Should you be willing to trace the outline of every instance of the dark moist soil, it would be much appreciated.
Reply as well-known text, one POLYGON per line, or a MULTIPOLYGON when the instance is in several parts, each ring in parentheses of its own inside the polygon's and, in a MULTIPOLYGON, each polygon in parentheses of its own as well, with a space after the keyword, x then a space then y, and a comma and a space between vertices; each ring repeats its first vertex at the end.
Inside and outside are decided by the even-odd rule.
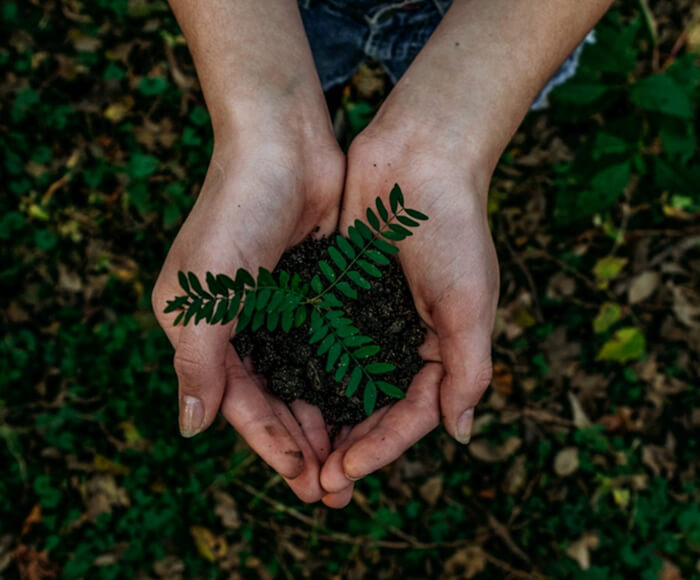
MULTIPOLYGON (((332 373, 325 373, 325 357, 316 356, 317 345, 308 345, 309 327, 306 323, 288 333, 278 330, 272 333, 262 328, 253 333, 248 329, 235 336, 232 342, 241 358, 251 355, 256 372, 267 377, 269 390, 286 402, 302 399, 319 407, 327 424, 335 426, 353 425, 366 418, 363 408, 362 397, 364 381, 352 399, 344 395, 350 371, 341 384, 335 381, 332 373)), ((354 300, 338 296, 344 300, 346 313, 363 334, 372 338, 381 349, 379 354, 365 362, 381 361, 395 364, 396 370, 380 378, 405 390, 423 364, 417 350, 424 338, 424 332, 404 276, 396 260, 392 260, 391 264, 381 267, 383 275, 380 279, 371 278, 371 290, 358 290, 358 298, 354 300)), ((332 237, 319 240, 309 239, 283 255, 275 271, 285 270, 292 274, 297 272, 306 283, 318 272, 318 260, 328 259, 327 249, 331 243, 332 237)), ((376 409, 396 400, 379 392, 376 409)))

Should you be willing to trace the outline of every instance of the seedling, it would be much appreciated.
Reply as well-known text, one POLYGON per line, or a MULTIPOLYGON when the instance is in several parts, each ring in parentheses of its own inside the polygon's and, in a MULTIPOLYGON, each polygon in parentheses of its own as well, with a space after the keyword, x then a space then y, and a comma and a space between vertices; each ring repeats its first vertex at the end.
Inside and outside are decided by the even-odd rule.
POLYGON ((286 332, 309 321, 309 344, 318 344, 316 354, 326 359, 326 373, 334 372, 334 379, 341 383, 349 373, 345 395, 351 398, 363 384, 363 408, 368 416, 375 407, 378 389, 390 397, 404 398, 401 388, 378 378, 396 369, 392 363, 375 361, 381 349, 370 337, 363 335, 346 314, 343 299, 357 299, 358 292, 372 288, 369 279, 382 277, 381 267, 390 264, 390 256, 397 254, 399 248, 388 242, 398 242, 413 234, 410 230, 429 218, 417 210, 405 207, 403 195, 398 185, 394 185, 389 197, 390 212, 379 196, 375 200, 376 212, 371 208, 366 209, 367 224, 358 219, 349 227, 348 238, 338 234, 328 250, 329 260, 320 260, 317 265, 320 272, 307 282, 297 274, 282 270, 274 274, 261 267, 256 278, 240 267, 233 278, 225 274, 206 273, 205 282, 207 290, 194 272, 178 272, 179 283, 185 293, 167 302, 166 313, 180 311, 173 324, 205 321, 210 324, 228 324, 238 317, 236 334, 249 327, 254 333, 264 325, 270 333, 279 329, 286 332))

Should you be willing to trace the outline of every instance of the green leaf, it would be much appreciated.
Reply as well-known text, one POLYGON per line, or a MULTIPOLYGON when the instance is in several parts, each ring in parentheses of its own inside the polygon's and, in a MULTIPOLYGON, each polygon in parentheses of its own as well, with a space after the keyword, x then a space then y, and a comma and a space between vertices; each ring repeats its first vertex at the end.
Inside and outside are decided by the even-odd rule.
POLYGON ((639 107, 643 109, 689 120, 693 120, 692 86, 690 90, 678 84, 671 76, 664 74, 655 74, 642 79, 633 85, 630 91, 630 100, 639 107))
POLYGON ((366 273, 371 276, 379 279, 382 275, 380 270, 376 266, 365 260, 361 259, 357 261, 357 265, 366 273))
POLYGON ((270 297, 272 293, 269 288, 263 288, 257 292, 256 305, 256 310, 260 311, 264 309, 267 304, 270 297))
POLYGON ((356 350, 352 353, 354 357, 358 359, 362 359, 370 357, 375 355, 380 351, 380 347, 377 345, 372 344, 372 345, 365 346, 356 350))
POLYGON ((632 327, 627 327, 617 330, 611 340, 604 344, 597 356, 597 360, 606 360, 622 362, 641 358, 645 353, 645 338, 639 329, 632 327))
POLYGON ((340 235, 336 235, 336 244, 345 255, 349 259, 354 259, 356 255, 355 249, 352 246, 347 240, 347 239, 340 235))
POLYGON ((356 392, 362 378, 362 371, 360 367, 355 367, 353 370, 345 393, 347 397, 352 397, 356 392))
POLYGON ((364 246, 364 240, 362 236, 356 227, 350 225, 348 232, 349 237, 354 244, 361 250, 364 246))
POLYGON ((350 280, 354 282, 356 285, 365 290, 371 289, 371 285, 368 280, 363 277, 359 272, 351 271, 347 273, 350 280))
POLYGON ((592 103, 608 92, 608 86, 603 84, 584 83, 572 82, 563 83, 563 84, 557 87, 555 91, 552 93, 555 100, 576 105, 584 105, 592 103))
POLYGON ((402 224, 409 227, 417 227, 420 225, 418 221, 412 220, 412 219, 402 215, 398 215, 400 216, 397 216, 397 220, 402 224))
POLYGON ((627 258, 612 256, 605 256, 605 257, 598 259, 593 269, 593 273, 598 281, 601 288, 607 287, 608 283, 620 273, 628 261, 627 258))
POLYGON ((237 316, 240 305, 242 298, 243 294, 242 292, 235 295, 231 300, 228 306, 228 310, 222 322, 224 324, 230 323, 237 316))
POLYGON ((621 316, 621 308, 618 304, 610 302, 606 302, 601 307, 593 322, 593 328, 596 333, 601 333, 605 332, 614 324, 620 320, 621 316))
POLYGON ((207 286, 210 293, 215 296, 219 295, 226 296, 227 292, 226 288, 221 287, 218 282, 214 276, 211 272, 207 271, 205 277, 207 286))
POLYGON ((396 224, 390 224, 389 226, 391 230, 398 234, 400 234, 406 237, 410 236, 414 234, 408 229, 400 225, 396 224))
POLYGON ((254 332, 261 328, 265 321, 266 315, 266 311, 258 311, 254 314, 252 322, 251 329, 254 332))
POLYGON ((199 307, 201 304, 201 298, 196 298, 190 304, 187 310, 183 320, 183 325, 186 326, 194 315, 198 312, 199 307))
POLYGON ((173 323, 173 326, 177 326, 182 320, 186 313, 184 310, 177 315, 173 323))
POLYGON ((249 323, 255 310, 256 294, 255 292, 250 291, 245 294, 243 309, 239 315, 238 322, 235 332, 238 333, 245 329, 249 323))
POLYGON ((213 298, 210 294, 203 289, 197 276, 192 272, 188 272, 188 278, 191 288, 195 294, 199 296, 203 296, 209 298, 213 298))
POLYGON ((273 311, 277 309, 281 306, 283 306, 283 302, 287 296, 284 292, 280 291, 273 292, 269 302, 267 310, 269 311, 273 311))
POLYGON ((279 286, 286 289, 288 286, 290 279, 290 274, 286 271, 282 270, 279 274, 279 286))
POLYGON ((200 309, 195 318, 195 325, 202 320, 204 320, 208 322, 212 315, 215 302, 212 298, 203 303, 203 305, 200 309))
POLYGON ((284 332, 289 333, 293 325, 294 319, 294 314, 292 310, 285 310, 282 312, 281 323, 281 327, 284 332))
POLYGON ((298 307, 294 315, 294 323, 295 327, 301 326, 305 321, 307 317, 307 311, 306 307, 302 305, 302 306, 298 307))
POLYGON ((318 305, 325 308, 339 308, 343 307, 343 304, 333 293, 329 292, 324 295, 324 297, 318 305))
POLYGON ((374 247, 384 254, 393 255, 398 254, 399 250, 396 246, 378 238, 373 241, 374 247))
POLYGON ((405 208, 405 211, 407 215, 417 220, 422 221, 426 221, 430 218, 428 216, 417 210, 409 208, 405 208))
POLYGON ((336 330, 337 336, 343 339, 359 334, 359 329, 353 326, 346 326, 336 330))
POLYGON ((138 153, 135 153, 130 157, 127 169, 129 176, 135 179, 144 179, 156 171, 160 162, 158 158, 150 155, 138 153))
POLYGON ((335 336, 332 334, 328 334, 323 340, 319 346, 316 352, 317 356, 321 356, 325 354, 335 342, 335 336))
POLYGON ((183 271, 178 271, 178 280, 180 285, 187 294, 190 294, 190 289, 187 277, 183 271))
POLYGON ((223 288, 231 290, 235 292, 242 288, 237 284, 228 276, 222 273, 215 276, 220 286, 224 287, 223 288))
MULTIPOLYGON (((268 331, 273 332, 277 327, 279 323, 280 317, 280 311, 269 312, 268 310, 267 315, 266 327, 268 331)), ((291 321, 291 313, 290 315, 290 323, 291 321)))
POLYGON ((312 279, 311 280, 310 284, 313 290, 318 294, 320 294, 323 290, 323 285, 318 275, 314 275, 312 279))
POLYGON ((224 298, 218 300, 214 314, 210 321, 209 320, 210 324, 216 324, 222 321, 227 312, 229 300, 224 298))
POLYGON ((375 230, 379 230, 381 226, 379 219, 371 208, 367 208, 366 213, 367 221, 375 230))
POLYGON ((347 261, 343 255, 334 247, 330 246, 328 249, 329 256, 339 270, 344 270, 347 265, 347 261))
POLYGON ((352 336, 348 337, 343 340, 343 344, 349 348, 360 346, 368 343, 373 341, 370 337, 359 335, 361 336, 352 336))
POLYGON ((405 393, 401 389, 394 385, 383 381, 376 381, 377 388, 387 395, 394 398, 401 399, 405 398, 405 393))
POLYGON ((168 300, 166 307, 163 312, 166 313, 170 313, 176 311, 185 306, 188 300, 188 296, 179 296, 172 300, 168 300))
POLYGON ((352 299, 356 299, 358 295, 356 290, 348 283, 344 281, 340 281, 342 282, 338 282, 336 286, 340 292, 348 298, 352 299))
POLYGON ((341 382, 345 375, 349 367, 349 363, 350 359, 348 354, 344 353, 341 358, 337 369, 334 375, 334 380, 337 382, 341 382))
POLYGON ((248 286, 255 289, 255 281, 251 274, 243 268, 239 268, 236 273, 235 280, 239 287, 248 286))
POLYGON ((396 368, 393 364, 382 362, 375 363, 371 363, 365 367, 365 371, 370 374, 385 374, 391 372, 396 368))
POLYGON ((362 236, 362 237, 368 241, 374 240, 374 235, 372 231, 366 224, 358 219, 354 221, 355 226, 362 236))
POLYGON ((385 238, 391 241, 397 242, 405 240, 405 236, 393 231, 394 230, 387 230, 389 231, 385 231, 381 232, 381 235, 385 238))
POLYGON ((377 392, 375 384, 371 379, 366 384, 364 388, 363 399, 363 404, 365 413, 368 417, 373 412, 376 402, 377 396, 377 392))
POLYGON ((257 281, 257 286, 267 286, 276 287, 277 285, 275 280, 270 271, 263 267, 259 267, 257 281))
POLYGON ((314 331, 309 339, 309 344, 313 344, 320 341, 325 338, 329 331, 329 327, 325 326, 321 326, 320 328, 314 331))
POLYGON ((332 267, 326 261, 322 260, 318 262, 318 265, 324 275, 332 284, 336 279, 336 275, 332 267))
MULTIPOLYGON (((364 254, 377 264, 382 265, 386 265, 390 264, 390 259, 388 258, 382 253, 376 250, 370 249, 365 252, 364 254)), ((382 241, 381 239, 377 241, 382 241)))
POLYGON ((166 78, 161 76, 155 76, 153 77, 144 77, 140 79, 137 88, 144 96, 154 96, 162 94, 168 88, 168 82, 166 78))
POLYGON ((384 222, 388 222, 389 218, 388 212, 383 202, 380 197, 377 197, 375 201, 376 208, 379 215, 384 222))
POLYGON ((326 312, 324 315, 325 318, 330 321, 335 320, 344 316, 345 315, 344 311, 340 310, 331 310, 333 311, 326 312))
POLYGON ((330 372, 334 366, 338 359, 341 353, 342 347, 341 343, 336 342, 329 350, 325 368, 326 372, 330 372))
POLYGON ((391 209, 393 213, 396 213, 399 207, 404 205, 404 198, 401 190, 398 184, 394 184, 389 196, 390 204, 391 209))

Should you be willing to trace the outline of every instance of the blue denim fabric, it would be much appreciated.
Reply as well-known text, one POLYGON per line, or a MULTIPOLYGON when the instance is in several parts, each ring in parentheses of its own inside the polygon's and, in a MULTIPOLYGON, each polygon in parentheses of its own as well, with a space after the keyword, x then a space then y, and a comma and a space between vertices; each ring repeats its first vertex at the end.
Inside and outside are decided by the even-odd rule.
MULTIPOLYGON (((301 14, 324 91, 346 82, 361 63, 368 58, 374 59, 382 65, 392 82, 396 83, 405 72, 437 26, 453 0, 400 0, 388 1, 366 0, 299 0, 301 14)), ((595 41, 592 31, 583 43, 577 47, 544 88, 531 107, 533 110, 545 108, 547 104, 547 96, 555 86, 561 84, 574 75, 584 45, 595 41)))

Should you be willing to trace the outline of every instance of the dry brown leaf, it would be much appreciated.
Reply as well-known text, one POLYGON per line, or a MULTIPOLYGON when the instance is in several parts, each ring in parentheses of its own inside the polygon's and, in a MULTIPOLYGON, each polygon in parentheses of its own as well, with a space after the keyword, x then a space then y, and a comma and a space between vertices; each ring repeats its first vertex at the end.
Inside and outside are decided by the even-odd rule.
POLYGON ((42 512, 40 504, 35 504, 23 524, 21 534, 22 536, 28 533, 31 528, 34 524, 41 523, 42 519, 42 512))
POLYGON ((128 507, 130 504, 130 500, 126 490, 118 486, 113 475, 105 473, 94 475, 91 479, 86 482, 85 488, 87 495, 87 511, 86 516, 89 520, 94 522, 101 513, 111 513, 113 508, 118 507, 128 507))
POLYGON ((683 580, 680 570, 677 566, 668 560, 663 558, 663 565, 659 573, 659 580, 683 580))
POLYGON ((472 578, 484 570, 486 566, 486 558, 482 548, 476 545, 461 548, 457 551, 445 561, 443 571, 440 577, 443 580, 448 580, 468 578, 472 578))
POLYGON ((577 562, 582 570, 589 570, 591 563, 590 551, 598 548, 599 544, 599 538, 594 532, 588 532, 580 538, 569 545, 566 551, 566 554, 577 562))
POLYGON ((208 529, 202 526, 190 526, 190 532, 195 542, 195 546, 202 557, 211 562, 214 562, 226 555, 227 549, 226 538, 216 535, 208 529))
POLYGON ((442 494, 443 486, 443 477, 441 473, 428 479, 419 489, 419 493, 424 500, 432 506, 434 506, 442 494))
POLYGON ((504 461, 519 449, 522 444, 522 440, 518 437, 509 437, 506 441, 499 445, 492 444, 485 439, 481 439, 471 442, 469 449, 470 453, 478 460, 492 463, 504 461))
POLYGON ((527 477, 527 473, 525 465, 526 459, 526 455, 518 455, 515 459, 509 469, 502 483, 503 492, 509 495, 513 495, 519 492, 525 484, 527 477))
POLYGON ((42 580, 46 578, 56 578, 59 570, 58 566, 50 560, 47 551, 38 552, 35 548, 24 545, 19 545, 14 551, 13 555, 22 580, 42 580))
POLYGON ((216 506, 214 512, 221 520, 224 527, 231 529, 239 529, 241 522, 235 499, 229 494, 222 490, 216 490, 213 495, 216 502, 216 506))
POLYGON ((567 395, 571 408, 574 425, 579 428, 589 427, 591 424, 590 420, 583 409, 578 397, 573 393, 569 391, 567 395))
POLYGON ((182 576, 185 570, 185 566, 183 561, 174 555, 169 555, 164 558, 154 563, 154 572, 160 577, 169 580, 179 580, 182 576))
POLYGON ((494 391, 505 397, 509 396, 512 392, 513 376, 506 365, 500 361, 496 361, 493 366, 493 373, 492 386, 494 391))
POLYGON ((652 296, 659 286, 661 279, 660 273, 653 271, 645 271, 633 278, 628 289, 628 300, 630 304, 636 304, 642 302, 651 296, 652 296))
POLYGON ((558 452, 554 460, 554 472, 561 477, 565 477, 574 473, 579 468, 578 448, 574 447, 566 447, 558 452))

